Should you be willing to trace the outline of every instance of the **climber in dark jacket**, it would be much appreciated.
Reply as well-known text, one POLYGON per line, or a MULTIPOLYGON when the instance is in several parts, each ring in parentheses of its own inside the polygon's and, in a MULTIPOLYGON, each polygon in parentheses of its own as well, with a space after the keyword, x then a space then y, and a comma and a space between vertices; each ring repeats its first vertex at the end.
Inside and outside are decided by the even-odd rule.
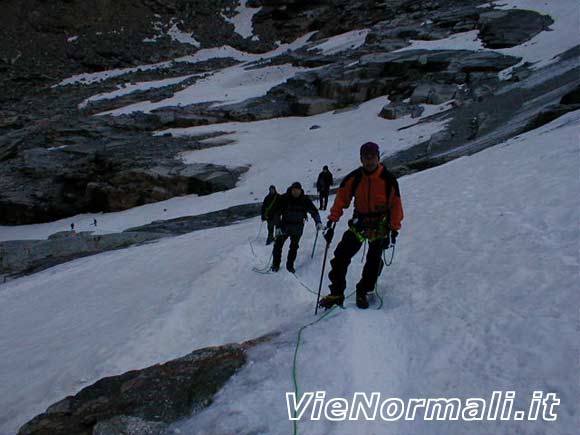
POLYGON ((333 178, 332 174, 329 170, 328 166, 324 165, 322 172, 318 176, 316 186, 319 194, 319 198, 320 210, 326 210, 327 206, 330 189, 333 183, 333 178))
POLYGON ((281 260, 283 245, 289 237, 291 241, 286 264, 287 270, 294 274, 294 262, 296 258, 300 239, 303 233, 304 223, 307 217, 307 212, 311 215, 315 222, 318 230, 322 229, 321 220, 316 207, 309 198, 305 196, 300 183, 295 181, 287 190, 287 192, 281 196, 272 209, 272 213, 275 227, 275 241, 273 251, 273 261, 271 270, 275 272, 279 270, 281 260))
POLYGON ((272 212, 272 208, 280 197, 274 185, 269 186, 269 194, 264 198, 261 209, 261 221, 267 221, 268 233, 266 244, 267 246, 274 241, 274 221, 272 212))

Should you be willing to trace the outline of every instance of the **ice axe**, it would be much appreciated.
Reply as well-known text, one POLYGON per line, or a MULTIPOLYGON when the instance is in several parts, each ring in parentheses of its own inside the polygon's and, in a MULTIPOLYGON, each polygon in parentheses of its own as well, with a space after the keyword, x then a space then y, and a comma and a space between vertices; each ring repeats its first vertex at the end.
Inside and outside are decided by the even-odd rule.
POLYGON ((319 229, 318 231, 317 229, 315 239, 311 255, 311 259, 313 258, 315 251, 318 237, 319 233, 319 229))

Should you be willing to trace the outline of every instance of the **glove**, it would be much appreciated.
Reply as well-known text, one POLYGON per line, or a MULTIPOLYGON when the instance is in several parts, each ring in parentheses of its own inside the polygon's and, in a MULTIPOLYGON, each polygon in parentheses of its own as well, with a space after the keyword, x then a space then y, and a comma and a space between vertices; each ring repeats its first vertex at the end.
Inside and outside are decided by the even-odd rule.
POLYGON ((316 225, 316 230, 319 231, 323 230, 323 228, 324 228, 322 223, 320 222, 319 221, 316 225))
POLYGON ((266 221, 266 217, 265 216, 261 216, 261 220, 264 221, 266 221))
POLYGON ((334 234, 334 228, 332 227, 333 223, 329 220, 327 223, 326 227, 323 231, 323 236, 327 243, 327 244, 331 244, 334 234))
POLYGON ((391 236, 390 234, 391 244, 394 245, 396 244, 396 240, 398 236, 399 232, 395 230, 391 230, 391 236))
POLYGON ((394 230, 391 230, 389 235, 382 240, 382 249, 384 250, 388 249, 391 245, 395 245, 396 243, 396 239, 398 235, 398 231, 394 230))
POLYGON ((282 236, 282 232, 281 228, 277 227, 276 226, 274 233, 275 238, 277 238, 281 236, 282 236))
POLYGON ((386 237, 382 239, 382 243, 381 246, 382 250, 387 250, 390 246, 390 237, 388 234, 386 237))

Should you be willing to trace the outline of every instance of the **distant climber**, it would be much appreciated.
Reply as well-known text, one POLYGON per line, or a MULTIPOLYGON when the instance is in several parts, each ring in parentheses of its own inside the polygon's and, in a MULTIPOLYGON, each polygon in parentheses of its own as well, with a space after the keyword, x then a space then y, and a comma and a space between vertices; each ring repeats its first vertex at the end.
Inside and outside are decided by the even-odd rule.
POLYGON ((274 240, 274 221, 272 213, 272 209, 276 202, 280 196, 277 192, 276 187, 272 184, 269 188, 269 192, 263 201, 261 209, 261 221, 267 221, 268 234, 267 237, 266 245, 271 244, 274 240))
POLYGON ((320 210, 326 210, 328 201, 329 192, 331 187, 333 183, 333 178, 332 174, 329 170, 328 166, 325 165, 319 175, 317 181, 316 185, 319 196, 319 206, 320 210))

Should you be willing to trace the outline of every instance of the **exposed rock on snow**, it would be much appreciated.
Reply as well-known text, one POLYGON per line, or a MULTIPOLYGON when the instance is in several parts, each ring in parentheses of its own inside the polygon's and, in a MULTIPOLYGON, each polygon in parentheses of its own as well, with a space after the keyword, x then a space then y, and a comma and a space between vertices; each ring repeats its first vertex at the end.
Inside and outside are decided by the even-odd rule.
POLYGON ((489 48, 507 48, 522 44, 541 32, 547 29, 554 21, 548 16, 541 15, 536 12, 527 10, 508 10, 506 11, 493 11, 482 13, 479 19, 480 36, 485 46, 489 48))
POLYGON ((70 396, 50 406, 45 413, 34 418, 20 429, 18 435, 63 435, 126 434, 125 429, 136 430, 140 428, 145 430, 138 435, 162 433, 163 425, 150 423, 161 422, 168 423, 189 415, 202 409, 210 403, 213 396, 222 386, 246 361, 244 345, 228 345, 197 350, 185 356, 166 363, 105 378, 82 390, 74 396, 70 396))

